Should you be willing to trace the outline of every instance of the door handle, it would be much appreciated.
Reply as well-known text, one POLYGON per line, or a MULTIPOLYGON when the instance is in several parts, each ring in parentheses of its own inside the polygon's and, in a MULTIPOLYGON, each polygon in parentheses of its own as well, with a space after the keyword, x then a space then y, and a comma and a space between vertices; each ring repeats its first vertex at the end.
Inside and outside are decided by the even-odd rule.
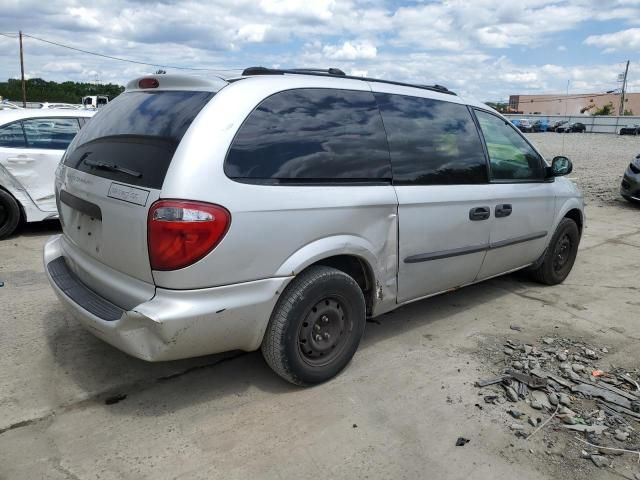
POLYGON ((472 221, 479 221, 488 219, 490 216, 490 208, 487 206, 483 206, 481 207, 475 207, 470 210, 469 215, 469 219, 472 221))
POLYGON ((495 217, 498 218, 505 217, 509 216, 512 212, 512 205, 510 204, 499 204, 501 205, 496 205, 495 210, 495 217))

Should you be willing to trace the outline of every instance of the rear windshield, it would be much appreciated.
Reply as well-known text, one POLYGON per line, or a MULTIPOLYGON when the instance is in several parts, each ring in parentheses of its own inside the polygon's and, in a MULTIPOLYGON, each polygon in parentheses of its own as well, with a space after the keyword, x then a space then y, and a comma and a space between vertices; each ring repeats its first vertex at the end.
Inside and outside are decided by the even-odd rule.
POLYGON ((213 92, 187 91, 146 91, 124 93, 104 107, 86 125, 75 138, 64 160, 64 164, 72 168, 98 176, 144 187, 160 189, 174 153, 185 132, 199 112, 213 96, 213 92))

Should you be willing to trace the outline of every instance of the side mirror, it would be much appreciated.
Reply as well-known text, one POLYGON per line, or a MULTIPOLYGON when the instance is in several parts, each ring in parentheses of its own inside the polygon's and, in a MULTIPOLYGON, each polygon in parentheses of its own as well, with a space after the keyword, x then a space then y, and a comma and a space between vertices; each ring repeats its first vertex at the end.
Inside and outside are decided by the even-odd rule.
POLYGON ((568 157, 562 156, 557 156, 553 158, 549 174, 548 176, 552 177, 561 176, 567 175, 571 173, 573 168, 572 163, 568 157))

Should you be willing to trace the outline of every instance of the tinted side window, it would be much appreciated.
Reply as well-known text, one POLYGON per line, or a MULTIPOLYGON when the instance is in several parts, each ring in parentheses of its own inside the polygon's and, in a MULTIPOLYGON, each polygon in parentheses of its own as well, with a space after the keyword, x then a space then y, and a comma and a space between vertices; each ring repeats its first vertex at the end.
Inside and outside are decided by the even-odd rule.
POLYGON ((19 148, 26 148, 25 138, 21 122, 18 121, 2 127, 0 127, 0 147, 19 148))
POLYGON ((474 184, 487 182, 487 166, 479 134, 467 106, 431 99, 399 95, 375 93, 388 135, 393 170, 394 184, 404 185, 449 184, 474 184))
POLYGON ((77 118, 33 118, 23 120, 23 124, 28 146, 30 148, 46 149, 65 150, 71 142, 79 130, 79 124, 77 118))
POLYGON ((544 179, 544 170, 541 159, 535 151, 520 135, 510 123, 494 115, 481 111, 476 111, 476 115, 480 124, 490 158, 491 176, 494 180, 538 181, 544 179))
POLYGON ((278 93, 264 100, 248 117, 237 133, 225 162, 225 172, 229 177, 237 179, 270 179, 274 181, 363 180, 377 181, 391 178, 388 147, 381 118, 372 93, 367 92, 325 89, 298 89, 278 93))

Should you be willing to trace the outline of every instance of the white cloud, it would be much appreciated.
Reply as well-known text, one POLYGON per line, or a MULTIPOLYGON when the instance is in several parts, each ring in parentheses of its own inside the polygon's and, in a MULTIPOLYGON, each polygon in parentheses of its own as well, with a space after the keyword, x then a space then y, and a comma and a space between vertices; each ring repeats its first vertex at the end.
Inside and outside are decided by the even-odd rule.
POLYGON ((95 29, 100 27, 105 18, 101 18, 101 12, 96 9, 90 9, 83 7, 71 7, 67 9, 67 15, 76 21, 78 25, 95 29))
POLYGON ((500 78, 507 82, 513 83, 532 84, 539 79, 538 73, 529 71, 531 72, 506 72, 501 74, 500 78))
POLYGON ((333 0, 260 0, 260 7, 265 13, 275 15, 325 21, 331 19, 333 15, 333 10, 336 2, 333 0))
POLYGON ((266 24, 248 24, 241 27, 238 31, 237 38, 241 41, 245 41, 249 43, 259 43, 264 41, 265 35, 270 28, 270 25, 266 24))
POLYGON ((368 75, 368 70, 354 68, 350 70, 349 75, 354 76, 363 77, 367 77, 368 75))
POLYGON ((46 63, 42 68, 42 70, 47 72, 64 73, 80 73, 85 70, 80 62, 61 62, 57 61, 46 63))
MULTIPOLYGON (((76 0, 3 0, 0 18, 0 33, 20 29, 33 35, 96 52, 158 64, 175 73, 168 65, 208 68, 239 68, 251 65, 294 67, 334 66, 354 74, 423 83, 439 83, 486 100, 513 93, 563 91, 569 78, 573 89, 608 90, 615 87, 620 64, 587 65, 604 61, 597 50, 585 48, 584 65, 561 65, 571 56, 558 54, 564 48, 571 50, 588 34, 582 34, 593 22, 606 21, 620 32, 589 36, 585 43, 608 51, 626 49, 637 52, 639 45, 635 26, 640 26, 640 0, 607 0, 604 8, 600 0, 519 0, 513 3, 502 0, 393 1, 387 0, 175 0, 94 0, 86 5, 76 0), (560 43, 557 32, 565 32, 560 43), (589 58, 589 51, 598 59, 589 58)), ((123 83, 132 77, 154 71, 156 67, 122 63, 67 50, 25 38, 25 58, 28 73, 48 79, 92 81, 97 75, 101 80, 123 83)), ((0 37, 0 79, 19 75, 17 40, 0 37)), ((640 82, 631 77, 632 88, 640 82)))
POLYGON ((591 35, 584 40, 585 44, 603 48, 605 48, 605 52, 609 52, 619 50, 636 50, 640 49, 640 28, 632 28, 612 33, 597 35, 591 35))
POLYGON ((324 46, 322 50, 324 55, 328 58, 332 59, 345 60, 368 59, 374 59, 377 55, 377 48, 373 45, 367 42, 355 43, 346 40, 341 46, 329 45, 324 46))

